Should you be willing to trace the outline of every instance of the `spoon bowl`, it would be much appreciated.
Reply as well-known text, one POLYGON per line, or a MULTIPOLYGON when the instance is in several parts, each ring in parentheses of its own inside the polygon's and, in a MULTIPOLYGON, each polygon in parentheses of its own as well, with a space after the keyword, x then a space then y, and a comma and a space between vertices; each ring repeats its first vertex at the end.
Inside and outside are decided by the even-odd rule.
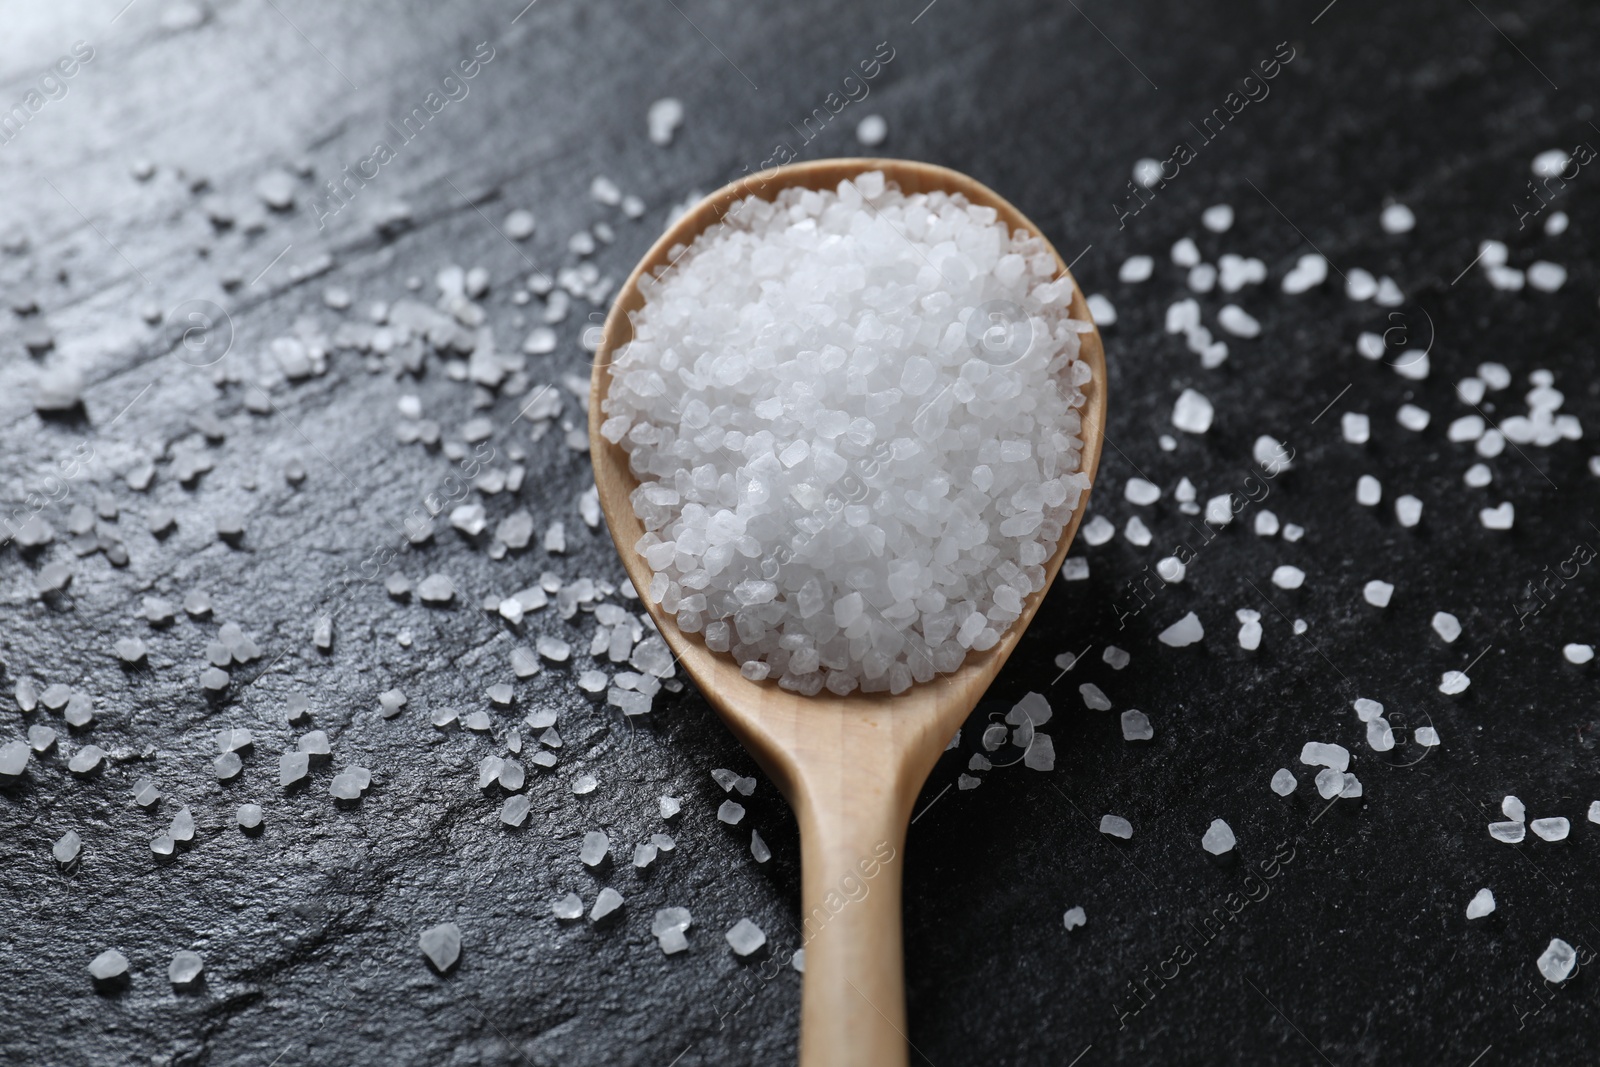
MULTIPOLYGON (((589 405, 591 455, 599 500, 630 579, 679 663, 795 810, 802 840, 802 927, 806 950, 800 1046, 803 1067, 893 1067, 907 1062, 900 906, 904 843, 913 804, 933 766, 1007 660, 1057 575, 1087 506, 1086 492, 1065 525, 1041 589, 1025 598, 1021 614, 989 651, 970 652, 959 668, 896 696, 885 693, 807 696, 745 679, 731 655, 709 651, 699 634, 681 633, 671 616, 646 596, 653 572, 633 546, 645 532, 628 499, 636 485, 625 450, 600 434, 613 354, 632 339, 631 315, 645 304, 641 280, 671 262, 674 247, 689 245, 747 195, 771 199, 784 188, 833 189, 842 181, 876 169, 905 193, 961 193, 973 204, 993 208, 1010 229, 1044 235, 1009 202, 968 176, 930 164, 878 158, 847 158, 800 163, 750 175, 711 194, 685 213, 657 240, 619 290, 596 350, 589 405)), ((1080 334, 1080 357, 1093 371, 1084 387, 1082 469, 1093 482, 1099 462, 1106 411, 1106 367, 1098 331, 1080 334)), ((1074 283, 1070 315, 1092 323, 1085 299, 1074 283)), ((1062 276, 1071 274, 1046 238, 1062 276)))

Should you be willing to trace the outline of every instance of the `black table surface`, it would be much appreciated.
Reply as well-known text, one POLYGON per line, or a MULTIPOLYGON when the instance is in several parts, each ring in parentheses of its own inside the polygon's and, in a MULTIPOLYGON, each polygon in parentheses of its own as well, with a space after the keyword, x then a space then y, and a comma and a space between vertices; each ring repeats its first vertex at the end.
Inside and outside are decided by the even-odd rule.
MULTIPOLYGON (((98 1, 10 5, 0 39, 0 106, 23 108, 0 147, 0 490, 8 516, 40 515, 57 534, 44 548, 0 547, 0 681, 74 686, 95 701, 95 723, 70 731, 54 711, 0 712, 0 741, 49 724, 62 738, 0 795, 0 1060, 22 1064, 775 1064, 795 1058, 801 977, 782 963, 800 942, 798 830, 764 777, 739 828, 718 823, 714 768, 759 772, 691 686, 632 728, 574 685, 593 625, 543 610, 514 628, 479 605, 533 583, 541 572, 622 581, 611 539, 579 516, 590 464, 554 430, 531 441, 514 391, 588 372, 579 333, 603 307, 575 299, 556 348, 498 395, 452 380, 436 351, 420 367, 334 348, 325 374, 290 383, 273 374, 272 341, 361 319, 372 301, 431 300, 445 265, 487 268, 486 324, 513 355, 540 305, 511 300, 524 277, 576 263, 567 238, 603 219, 616 231, 591 260, 619 280, 683 201, 774 159, 861 154, 854 126, 871 112, 888 119, 886 154, 954 166, 1000 191, 1047 231, 1087 290, 1109 297, 1110 433, 1089 513, 1150 526, 1153 543, 1077 544, 1088 580, 1057 583, 1011 662, 926 785, 902 860, 912 1062, 932 1064, 1573 1064, 1594 1058, 1596 908, 1597 674, 1564 661, 1562 646, 1600 638, 1593 565, 1571 565, 1596 530, 1595 250, 1589 168, 1533 193, 1530 160, 1549 147, 1592 157, 1600 8, 1550 2, 1158 4, 572 2, 367 3, 98 1), (398 398, 411 392, 452 441, 475 414, 490 419, 499 470, 525 451, 522 489, 482 498, 492 524, 522 506, 536 517, 535 546, 501 560, 447 526, 414 547, 394 531, 456 466, 441 450, 396 442, 398 398), (1462 484, 1474 445, 1447 440, 1459 380, 1498 360, 1515 381, 1476 404, 1491 424, 1524 411, 1530 373, 1548 369, 1589 438, 1504 448, 1484 489, 1462 484), (1167 305, 1189 293, 1167 250, 1188 234, 1205 255, 1259 256, 1268 283, 1198 296, 1206 322, 1235 300, 1263 324, 1211 370, 1163 327, 1167 305), (559 711, 560 765, 531 776, 529 823, 507 831, 475 770, 524 712, 559 711), (986 720, 1032 690, 1053 703, 1054 771, 997 765, 958 790, 986 720), (1497 292, 1474 257, 1486 238, 1569 270, 1559 292, 1497 292), (1501 845, 1485 831, 1507 793, 1573 824, 1568 841, 1501 845), (1325 805, 1298 754, 1309 739, 1347 745, 1364 796, 1325 805), (207 644, 231 621, 261 645, 218 698, 200 688, 207 644), (278 788, 277 756, 311 727, 328 731, 336 754, 297 792, 278 788), (428 724, 436 707, 479 710, 495 682, 515 680, 517 704, 487 736, 428 724), (619 924, 557 923, 550 901, 610 885, 627 899, 619 924), (1390 330, 1432 361, 1425 381, 1357 355, 1356 334, 1390 330), (63 417, 34 413, 38 376, 58 364, 82 369, 84 405, 63 417), (1186 476, 1200 499, 1268 488, 1231 526, 1209 527, 1174 500, 1186 476), (575 641, 574 662, 518 682, 508 654, 541 634, 575 641), (316 207, 324 183, 369 158, 380 140, 395 154, 337 213, 316 207), (128 559, 73 550, 71 510, 104 498, 120 512, 97 527, 128 559), (458 597, 442 610, 384 592, 388 572, 451 575, 458 597), (215 611, 156 630, 139 617, 142 598, 208 591, 215 611), (419 931, 449 920, 464 933, 461 964, 437 976, 418 953, 419 931), (648 931, 656 908, 690 907, 689 952, 664 957, 648 931), (765 929, 774 951, 765 967, 733 958, 722 933, 745 916, 765 929), (385 547, 395 559, 351 586, 326 653, 311 638, 348 575, 385 547), (196 839, 164 862, 147 845, 183 803, 196 815, 196 839), (1204 436, 1171 429, 1173 400, 1192 386, 1217 408, 1204 436), (1331 261, 1329 283, 1298 297, 1280 292, 1282 275, 1313 250, 1331 261), (1375 753, 1350 703, 1381 700, 1403 744, 1375 753), (1399 284, 1399 307, 1346 298, 1343 280, 1359 267, 1399 284), (216 781, 216 730, 252 730, 240 777, 216 781), (647 106, 671 95, 687 115, 670 148, 647 140, 647 106), (1555 936, 1579 949, 1576 975, 1548 985, 1535 960, 1555 936), (1187 579, 1135 600, 1130 588, 1183 545, 1187 579), (1259 435, 1295 449, 1290 471, 1250 482, 1259 435), (327 795, 334 768, 368 766, 374 785, 357 805, 327 795), (86 965, 107 947, 131 961, 122 987, 96 991, 86 965), (582 835, 608 831, 619 861, 593 875, 577 859, 582 835), (588 196, 598 174, 645 203, 639 222, 588 196), (174 991, 165 967, 180 948, 205 957, 204 983, 174 991), (291 174, 292 210, 264 208, 254 184, 274 168, 291 174), (1169 157, 1189 149, 1154 191, 1128 185, 1136 159, 1169 157), (663 830, 678 842, 645 873, 626 862, 633 844, 663 830), (1206 627, 1202 643, 1168 649, 1156 635, 1191 610, 1206 627), (1262 507, 1306 531, 1295 543, 1251 532, 1262 507), (68 756, 91 742, 110 754, 100 775, 70 775, 68 756), (1391 236, 1377 221, 1391 199, 1415 210, 1416 230, 1391 236), (1199 846, 1216 817, 1239 838, 1222 862, 1199 846), (517 206, 537 214, 537 234, 518 244, 499 230, 517 206), (1156 257, 1151 281, 1121 284, 1117 268, 1134 253, 1156 257), (1154 741, 1124 742, 1118 711, 1149 715, 1154 741), (1238 610, 1261 612, 1261 649, 1238 647, 1238 610), (1401 528, 1390 503, 1405 492, 1425 503, 1420 526, 1401 528), (132 804, 131 784, 149 776, 165 795, 154 813, 132 804), (150 646, 146 664, 125 669, 113 645, 135 635, 150 646), (1203 229, 1200 211, 1221 202, 1238 214, 1225 235, 1203 229), (67 590, 41 597, 39 575, 52 562, 71 569, 67 590), (50 845, 73 829, 84 856, 61 870, 50 845), (1343 413, 1371 415, 1370 442, 1341 439, 1343 413), (1459 616, 1464 633, 1448 645, 1429 626, 1436 610, 1459 616), (1134 475, 1163 487, 1153 507, 1125 501, 1134 475), (1480 508, 1513 503, 1512 530, 1485 530, 1480 508), (380 718, 377 694, 397 686, 410 698, 399 717, 380 718), (864 100, 846 76, 888 53, 864 100), (234 810, 261 803, 265 831, 241 835, 234 810), (176 318, 214 307, 214 328, 184 336, 176 318), (1382 481, 1382 506, 1356 505, 1359 475, 1382 481), (549 556, 537 537, 562 519, 569 550, 549 556), (1422 433, 1396 424, 1405 401, 1432 413, 1422 433), (1484 886, 1499 909, 1469 922, 1464 906, 1484 886), (1294 593, 1269 583, 1281 563, 1308 574, 1294 593), (1132 821, 1126 843, 1097 831, 1106 812, 1132 821), (425 105, 431 119, 407 141, 392 126, 425 105), (292 693, 311 698, 308 727, 285 722, 292 693), (484 45, 493 52, 469 80, 445 80, 484 45), (1383 610, 1362 600, 1370 579, 1396 586, 1383 610), (379 232, 371 220, 402 205, 411 225, 379 232), (1267 785, 1280 766, 1301 780, 1288 799, 1267 785), (1085 708, 1084 682, 1102 687, 1115 711, 1085 708), (662 793, 685 798, 675 824, 655 812, 662 793), (1466 693, 1439 692, 1448 670, 1471 674, 1466 693), (146 519, 164 507, 177 527, 156 539, 146 519), (771 844, 769 864, 750 858, 751 828, 771 844), (124 476, 148 461, 154 481, 137 492, 124 476), (329 286, 354 295, 348 312, 324 305, 329 286), (1423 750, 1411 730, 1432 724, 1443 744, 1423 750), (218 518, 244 523, 234 544, 215 535, 218 518), (1120 672, 1101 659, 1112 644, 1132 655, 1120 672)), ((581 402, 563 387, 564 417, 581 426, 581 402)))

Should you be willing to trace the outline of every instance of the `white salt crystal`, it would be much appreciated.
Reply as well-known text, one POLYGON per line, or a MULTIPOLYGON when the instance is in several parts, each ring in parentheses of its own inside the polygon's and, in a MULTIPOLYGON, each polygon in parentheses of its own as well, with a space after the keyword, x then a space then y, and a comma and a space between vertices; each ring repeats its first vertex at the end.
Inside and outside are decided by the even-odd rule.
POLYGON ((1097 546, 1105 543, 1115 536, 1116 527, 1102 515, 1095 515, 1082 525, 1080 533, 1085 543, 1091 546, 1097 546))
POLYGON ((1080 906, 1075 906, 1065 911, 1063 919, 1065 929, 1069 931, 1086 924, 1086 910, 1080 906))
POLYGON ((1209 499, 1206 503, 1204 514, 1205 521, 1213 525, 1224 526, 1231 524, 1234 513, 1231 494, 1220 494, 1209 499))
POLYGON ((1125 525, 1124 534, 1129 541, 1138 547, 1146 547, 1153 541, 1153 536, 1147 525, 1137 516, 1132 516, 1125 525))
POLYGON ((1201 253, 1192 238, 1186 236, 1180 239, 1172 245, 1170 252, 1171 261, 1176 265, 1188 269, 1201 262, 1201 253))
POLYGON ((1120 265, 1118 277, 1120 281, 1126 283, 1140 283, 1149 279, 1152 275, 1154 263, 1153 258, 1147 255, 1136 255, 1128 258, 1120 265))
POLYGON ((1577 965, 1577 955, 1575 949, 1562 939, 1554 938, 1537 960, 1538 969, 1547 981, 1558 983, 1565 981, 1571 974, 1577 965))
POLYGON ((675 132, 684 120, 684 108, 680 101, 675 98, 668 97, 657 100, 650 105, 647 114, 647 119, 649 139, 656 145, 664 147, 672 142, 675 132))
POLYGON ((1243 338, 1256 338, 1261 332, 1260 322, 1235 304, 1227 304, 1219 311, 1217 320, 1222 329, 1235 336, 1243 338))
POLYGON ((1566 268, 1558 264, 1546 261, 1536 261, 1527 268, 1527 285, 1535 289, 1546 292, 1558 291, 1565 283, 1567 276, 1566 268))
POLYGON ((1079 687, 1079 691, 1086 706, 1092 710, 1109 710, 1113 707, 1112 703, 1100 688, 1093 683, 1082 683, 1079 687))
POLYGON ((1439 611, 1432 618, 1431 625, 1440 638, 1447 643, 1452 643, 1460 636, 1462 629, 1460 622, 1455 615, 1447 612, 1439 611))
POLYGON ((1241 623, 1237 638, 1240 647, 1247 651, 1254 651, 1259 648, 1263 634, 1263 628, 1260 622, 1260 613, 1246 608, 1235 613, 1241 623))
POLYGON ((75 831, 69 830, 52 846, 52 855, 56 862, 63 865, 70 864, 79 857, 81 850, 81 838, 75 831))
POLYGON ((1102 654, 1102 660, 1115 670, 1123 670, 1131 661, 1131 657, 1128 652, 1114 645, 1107 645, 1102 654))
POLYGON ((1108 814, 1102 817, 1099 828, 1101 833, 1127 840, 1132 838, 1133 830, 1131 823, 1123 817, 1108 814))
POLYGON ((96 956, 89 966, 89 970, 94 980, 101 982, 108 982, 126 974, 129 967, 128 961, 124 955, 115 949, 107 949, 96 956))
POLYGON ((1174 406, 1171 421, 1176 428, 1185 432, 1196 434, 1202 434, 1208 431, 1212 423, 1213 409, 1211 402, 1193 389, 1185 389, 1180 395, 1174 406))
POLYGON ((1508 500, 1498 507, 1486 507, 1478 512, 1478 522, 1483 523, 1484 530, 1510 530, 1517 517, 1517 512, 1508 500))
POLYGON ((1063 562, 1059 575, 1060 580, 1069 582, 1087 580, 1090 576, 1090 570, 1089 561, 1083 557, 1067 557, 1063 562))
POLYGON ((1563 648, 1563 656, 1570 663, 1577 665, 1587 664, 1594 659, 1595 653, 1592 644, 1568 643, 1563 648))
POLYGON ((1121 729, 1125 740, 1132 741, 1138 741, 1151 740, 1154 735, 1153 728, 1146 714, 1137 710, 1129 710, 1121 713, 1121 729))
POLYGON ((1220 233, 1227 232, 1233 225, 1235 216, 1233 208, 1227 204, 1216 204, 1205 209, 1202 213, 1202 223, 1209 232, 1220 233))
POLYGON ((726 932, 725 939, 734 952, 741 957, 748 956, 762 948, 766 943, 766 936, 761 929, 747 918, 742 918, 726 932))
POLYGON ((1544 230, 1547 235, 1558 236, 1567 231, 1570 221, 1569 217, 1565 212, 1557 211, 1545 219, 1544 230))
POLYGON ((257 804, 247 803, 239 806, 236 813, 236 822, 239 827, 246 830, 254 829, 261 824, 264 814, 263 809, 257 804))
POLYGON ((1271 788, 1278 796, 1286 796, 1293 792, 1298 784, 1294 775, 1286 768, 1280 768, 1275 773, 1271 781, 1271 788))
POLYGON ((280 785, 286 787, 294 784, 306 777, 309 771, 309 757, 306 752, 285 752, 280 758, 279 765, 280 785))
POLYGON ((1264 509, 1257 513, 1254 520, 1254 531, 1259 536, 1272 536, 1278 533, 1280 528, 1280 521, 1274 512, 1264 509))
POLYGON ((717 814, 718 820, 730 825, 736 825, 744 818, 745 808, 734 800, 726 800, 719 807, 717 814))
POLYGON ((1342 772, 1349 768, 1349 751, 1343 746, 1331 743, 1313 742, 1305 742, 1299 759, 1305 765, 1326 767, 1342 772))
POLYGON ((1413 735, 1415 742, 1420 746, 1425 748, 1439 746, 1440 738, 1436 728, 1429 726, 1415 728, 1413 735))
POLYGON ((1358 444, 1366 443, 1370 436, 1370 419, 1366 414, 1347 412, 1341 416, 1341 430, 1343 438, 1347 443, 1358 444))
POLYGON ((1496 840, 1504 843, 1513 844, 1521 843, 1524 839, 1526 830, 1524 823, 1519 821, 1489 823, 1488 829, 1491 836, 1496 840))
POLYGON ((677 816, 681 810, 681 801, 677 798, 669 796, 661 796, 658 801, 658 807, 660 815, 663 819, 669 820, 677 816))
POLYGON ((1272 584, 1286 590, 1292 590, 1300 588, 1303 584, 1306 576, 1304 570, 1291 565, 1281 565, 1275 568, 1271 578, 1272 584))
POLYGON ((1364 723, 1369 723, 1384 713, 1384 705, 1380 702, 1365 698, 1357 698, 1353 703, 1353 707, 1357 714, 1360 721, 1364 723))
POLYGON ((1594 823, 1600 823, 1600 801, 1593 801, 1589 807, 1587 813, 1587 820, 1594 823))
POLYGON ((1415 227, 1415 216, 1411 209, 1403 204, 1395 203, 1385 207, 1380 216, 1380 224, 1384 232, 1391 234, 1400 234, 1409 232, 1415 227))
POLYGON ((1389 606, 1395 587, 1390 583, 1375 579, 1366 583, 1363 589, 1363 598, 1370 604, 1381 608, 1389 606))
POLYGON ((1356 498, 1358 503, 1364 506, 1375 506, 1381 501, 1382 493, 1381 483, 1374 477, 1370 475, 1362 475, 1358 480, 1356 498))
POLYGON ((887 136, 888 130, 887 122, 881 115, 869 114, 863 118, 857 126, 856 131, 857 140, 863 145, 869 147, 875 147, 883 143, 887 136))
POLYGON ((1159 487, 1143 478, 1131 477, 1125 485, 1125 497, 1131 503, 1138 505, 1150 505, 1160 499, 1161 491, 1159 487))
POLYGON ((1396 499, 1395 504, 1396 518, 1400 525, 1407 528, 1415 527, 1419 523, 1423 508, 1422 501, 1410 494, 1405 494, 1396 499))
POLYGON ((1222 855, 1232 850, 1236 843, 1235 835, 1227 823, 1220 819, 1214 819, 1202 837, 1202 846, 1209 853, 1213 855, 1222 855))
POLYGON ((1470 685, 1470 679, 1464 672, 1452 670, 1445 672, 1442 676, 1439 691, 1448 695, 1456 695, 1466 690, 1470 685))
POLYGON ((1407 403, 1402 405, 1397 412, 1397 421, 1405 428, 1414 432, 1420 432, 1426 428, 1431 420, 1430 413, 1416 405, 1407 403))
POLYGON ((1158 634, 1158 639, 1165 645, 1172 647, 1184 647, 1200 641, 1204 636, 1204 628, 1194 611, 1188 613, 1158 634))
POLYGON ((580 859, 583 864, 592 868, 601 865, 610 849, 609 837, 605 833, 598 831, 590 831, 585 834, 580 851, 580 859))
POLYGON ((1487 888, 1482 888, 1475 895, 1469 903, 1466 910, 1466 915, 1469 920, 1481 918, 1490 914, 1497 908, 1493 893, 1487 888))
POLYGON ((772 853, 759 832, 753 830, 750 850, 753 857, 757 863, 766 863, 771 859, 772 853))
POLYGON ((1322 768, 1316 776, 1315 784, 1319 794, 1324 800, 1330 800, 1340 795, 1344 788, 1346 776, 1343 772, 1329 768, 1322 768))
POLYGON ((1395 745, 1394 733, 1388 721, 1379 715, 1367 722, 1367 738, 1369 746, 1375 751, 1384 752, 1392 750, 1395 745))
POLYGON ((1508 795, 1503 798, 1501 806, 1502 812, 1507 818, 1522 823, 1526 818, 1525 806, 1519 798, 1513 795, 1508 795))
POLYGON ((1086 299, 1091 318, 1098 327, 1104 328, 1117 324, 1117 312, 1115 306, 1108 298, 1101 294, 1096 293, 1089 295, 1086 299))
POLYGON ((624 899, 616 890, 610 887, 606 887, 601 890, 589 915, 591 922, 598 923, 614 913, 624 905, 624 899))
POLYGON ((552 913, 559 920, 568 921, 575 920, 581 917, 583 913, 583 906, 580 897, 575 893, 570 893, 552 903, 552 913))
POLYGON ((1535 835, 1548 842, 1558 842, 1566 839, 1570 831, 1570 821, 1564 817, 1553 817, 1531 820, 1528 825, 1535 835))
POLYGON ((170 983, 178 988, 192 984, 200 975, 203 969, 203 959, 196 953, 186 950, 181 950, 175 953, 169 965, 168 975, 170 983))

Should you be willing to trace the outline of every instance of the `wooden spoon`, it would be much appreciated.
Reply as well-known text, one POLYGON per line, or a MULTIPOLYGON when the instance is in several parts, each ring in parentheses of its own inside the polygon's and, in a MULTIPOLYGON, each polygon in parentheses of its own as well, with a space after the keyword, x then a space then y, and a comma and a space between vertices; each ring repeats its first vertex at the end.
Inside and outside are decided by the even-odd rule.
MULTIPOLYGON (((658 605, 641 596, 668 644, 699 689, 793 806, 802 832, 802 926, 806 950, 799 1060, 804 1067, 891 1067, 908 1063, 901 933, 901 885, 904 843, 912 807, 929 772, 1016 646, 1063 562, 1087 504, 1083 496, 1047 565, 1045 587, 1025 600, 1021 616, 988 652, 969 654, 960 668, 901 694, 801 695, 745 679, 730 655, 708 651, 699 635, 685 635, 658 605)), ((633 338, 630 314, 643 307, 640 278, 670 262, 673 246, 688 245, 746 195, 772 199, 783 188, 833 189, 843 180, 876 169, 907 194, 946 191, 995 210, 1011 229, 1043 234, 1012 205, 976 180, 943 167, 890 159, 857 158, 814 161, 757 173, 727 185, 693 207, 660 237, 628 278, 609 313, 595 359, 589 404, 591 454, 600 503, 632 584, 643 595, 653 574, 633 546, 645 532, 628 499, 637 482, 630 472, 627 454, 600 434, 612 354, 633 338)), ((1084 388, 1082 469, 1093 479, 1099 463, 1106 408, 1106 369, 1099 334, 1081 336, 1081 357, 1094 371, 1084 388)), ((1080 320, 1092 319, 1076 285, 1070 313, 1080 320)), ((1068 268, 1048 242, 1064 276, 1068 268)))

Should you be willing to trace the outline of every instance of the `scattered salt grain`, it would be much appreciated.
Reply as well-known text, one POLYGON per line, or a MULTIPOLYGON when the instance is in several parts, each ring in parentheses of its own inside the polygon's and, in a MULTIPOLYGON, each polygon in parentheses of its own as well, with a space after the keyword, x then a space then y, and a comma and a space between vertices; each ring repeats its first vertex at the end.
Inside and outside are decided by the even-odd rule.
POLYGON ((1299 589, 1303 584, 1306 576, 1304 570, 1291 565, 1281 565, 1275 568, 1271 578, 1272 584, 1282 589, 1289 590, 1299 589))
POLYGON ((1512 503, 1507 501, 1494 508, 1484 508, 1479 511, 1479 519, 1482 526, 1490 530, 1510 530, 1514 523, 1514 508, 1512 503))
POLYGON ((1180 395, 1174 406, 1171 421, 1177 429, 1194 434, 1204 434, 1209 430, 1213 419, 1213 408, 1211 402, 1204 396, 1192 389, 1185 389, 1180 395))
POLYGON ((98 982, 110 982, 125 975, 130 967, 125 955, 114 949, 107 949, 95 957, 88 968, 93 979, 98 982))
POLYGON ((1540 972, 1546 980, 1556 983, 1565 982, 1577 965, 1577 954, 1573 947, 1562 939, 1556 938, 1550 941, 1548 946, 1538 958, 1537 965, 1540 972))
POLYGON ((856 137, 859 143, 868 147, 875 147, 883 143, 888 133, 888 126, 886 120, 879 114, 868 114, 858 124, 856 130, 856 137))
POLYGON ((750 848, 752 856, 758 864, 763 864, 769 861, 772 857, 771 851, 758 831, 753 830, 750 848))
POLYGON ((1380 608, 1387 607, 1393 595, 1394 587, 1391 583, 1374 579, 1366 583, 1363 589, 1363 596, 1367 603, 1380 608))
POLYGON ((1423 502, 1413 495, 1405 494, 1395 500, 1396 519, 1402 527, 1408 528, 1415 527, 1420 521, 1423 509, 1423 502))
POLYGON ((580 851, 580 859, 583 864, 592 868, 601 865, 610 849, 609 837, 605 833, 598 831, 590 831, 585 834, 580 851))
POLYGON ((1381 501, 1382 493, 1381 483, 1374 477, 1370 475, 1362 475, 1358 480, 1356 498, 1358 503, 1364 506, 1375 506, 1381 501))
POLYGON ((1126 283, 1141 283, 1149 279, 1153 273, 1154 259, 1147 255, 1136 255, 1128 258, 1121 264, 1118 274, 1119 281, 1126 283))
POLYGON ((1380 216, 1380 224, 1385 233, 1394 234, 1403 234, 1411 231, 1415 225, 1415 216, 1411 209, 1404 204, 1394 203, 1384 208, 1380 216))
POLYGON ((1232 850, 1236 843, 1236 837, 1227 823, 1220 819, 1214 819, 1202 837, 1202 847, 1209 853, 1213 855, 1222 855, 1232 850))
POLYGON ((1127 840, 1132 838, 1133 830, 1130 822, 1122 817, 1108 814, 1102 817, 1099 828, 1101 833, 1127 840))
POLYGON ((761 929, 747 918, 741 918, 724 936, 734 952, 741 957, 748 956, 766 945, 766 936, 761 929))
POLYGON ((265 813, 259 804, 247 803, 239 806, 236 812, 236 823, 241 829, 252 830, 260 826, 265 813))
POLYGON ((1235 336, 1243 338, 1255 338, 1261 334, 1261 326, 1258 320, 1236 305, 1228 304, 1219 311, 1217 320, 1222 329, 1235 336))
POLYGON ((1066 910, 1063 919, 1065 929, 1069 931, 1086 925, 1086 910, 1080 906, 1075 906, 1066 910))
POLYGON ((677 798, 669 796, 661 796, 658 800, 658 809, 662 818, 668 820, 675 818, 681 812, 681 801, 677 798))
POLYGON ((575 893, 570 893, 552 903, 552 913, 557 920, 569 921, 581 918, 583 911, 582 899, 575 893))
POLYGON ((1462 629, 1460 622, 1455 615, 1447 612, 1439 611, 1434 614, 1431 624, 1438 636, 1447 643, 1452 643, 1460 636, 1462 629))
POLYGON ((719 807, 717 814, 719 821, 732 825, 736 825, 745 817, 745 807, 732 800, 726 800, 719 807))
POLYGON ((1521 843, 1524 839, 1526 830, 1525 824, 1519 821, 1504 821, 1489 824, 1488 829, 1491 836, 1496 840, 1504 843, 1513 844, 1521 843))
POLYGON ((1370 417, 1364 414, 1347 412, 1341 416, 1341 430, 1343 438, 1347 443, 1356 444, 1364 444, 1370 439, 1370 417))
POLYGON ((1158 637, 1162 644, 1172 647, 1185 647, 1201 640, 1204 636, 1204 627, 1194 612, 1190 612, 1162 631, 1158 637))
POLYGON ((52 855, 56 862, 64 866, 72 863, 78 858, 81 852, 81 839, 75 831, 69 830, 52 846, 52 855))
POLYGON ((419 938, 419 947, 435 969, 441 973, 448 972, 458 961, 461 951, 461 932, 456 923, 448 922, 430 928, 422 932, 419 938))
POLYGON ((1428 426, 1431 420, 1431 414, 1425 410, 1413 404, 1406 403, 1397 410, 1397 421, 1403 427, 1414 432, 1420 432, 1428 426))
POLYGON ((1493 893, 1487 888, 1482 888, 1475 895, 1469 903, 1466 909, 1466 915, 1469 920, 1485 917, 1494 911, 1496 907, 1496 903, 1493 893))
POLYGON ((1533 819, 1528 825, 1535 835, 1547 842, 1558 842, 1566 839, 1570 831, 1570 821, 1564 817, 1533 819))
POLYGON ((1201 217, 1202 223, 1207 230, 1214 233, 1223 233, 1228 231, 1234 223, 1234 209, 1229 204, 1216 204, 1208 207, 1203 211, 1201 217))
POLYGON ((1110 710, 1113 706, 1111 701, 1099 687, 1093 683, 1082 683, 1079 687, 1080 694, 1086 706, 1092 710, 1110 710))
POLYGON ((1326 767, 1342 772, 1349 768, 1349 752, 1343 745, 1310 741, 1305 743, 1300 754, 1300 760, 1304 765, 1326 767))
POLYGON ((1595 658, 1595 652, 1593 646, 1588 644, 1570 643, 1563 647, 1563 656, 1570 663, 1577 665, 1587 664, 1595 658))
POLYGON ((1331 800, 1340 795, 1344 788, 1346 775, 1342 772, 1329 768, 1322 768, 1316 776, 1315 784, 1319 794, 1324 800, 1331 800))
POLYGON ((1131 503, 1142 506, 1152 504, 1159 500, 1161 495, 1161 488, 1143 478, 1131 477, 1125 485, 1125 497, 1131 503))
POLYGON ((1440 737, 1435 727, 1429 726, 1415 728, 1413 735, 1415 742, 1420 746, 1426 748, 1435 747, 1440 744, 1440 737))
POLYGON ((182 988, 191 985, 199 978, 204 966, 202 957, 193 951, 181 950, 175 953, 169 964, 168 975, 169 981, 173 986, 182 988))
POLYGON ((1278 796, 1287 796, 1295 790, 1298 784, 1294 775, 1286 768, 1280 768, 1275 773, 1271 781, 1271 788, 1278 796))
POLYGON ((1471 684, 1470 677, 1463 672, 1454 670, 1445 672, 1442 676, 1439 687, 1439 691, 1447 695, 1455 695, 1465 691, 1471 684))

